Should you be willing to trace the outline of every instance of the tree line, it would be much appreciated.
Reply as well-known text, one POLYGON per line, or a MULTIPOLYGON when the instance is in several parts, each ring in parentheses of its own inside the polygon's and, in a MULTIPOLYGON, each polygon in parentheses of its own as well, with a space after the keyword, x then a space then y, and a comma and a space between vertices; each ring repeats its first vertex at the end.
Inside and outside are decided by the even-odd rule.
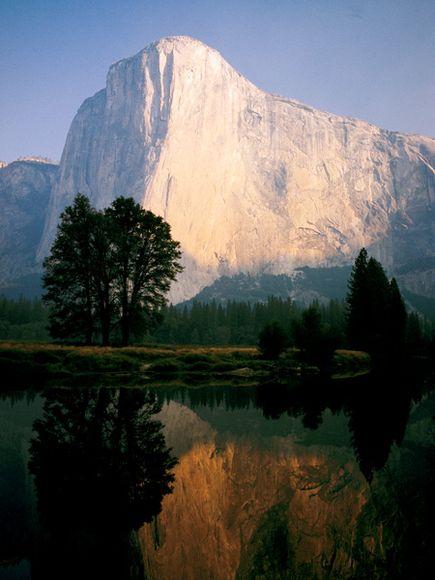
MULTIPOLYGON (((350 275, 346 300, 341 306, 341 316, 335 318, 335 325, 331 325, 325 318, 317 304, 313 304, 301 313, 301 317, 293 322, 292 331, 293 344, 299 348, 302 357, 306 362, 327 367, 337 347, 344 346, 370 353, 373 358, 389 359, 390 355, 399 356, 406 351, 418 352, 427 347, 419 316, 415 313, 408 313, 395 278, 389 280, 380 262, 368 255, 366 249, 362 248, 356 259, 350 275)), ((289 335, 282 323, 273 322, 266 325, 259 334, 259 348, 265 358, 276 358, 287 348, 289 335)))
POLYGON ((274 357, 287 346, 297 346, 308 361, 316 362, 338 347, 349 347, 370 352, 398 352, 407 344, 418 350, 425 339, 420 316, 407 311, 395 279, 389 280, 381 264, 362 248, 350 274, 348 295, 345 301, 332 300, 326 304, 314 302, 306 309, 289 298, 270 297, 262 302, 192 303, 184 306, 167 305, 167 295, 171 284, 182 269, 180 244, 172 239, 169 225, 161 218, 144 209, 131 198, 119 197, 105 210, 96 210, 85 195, 78 194, 71 205, 63 211, 50 255, 45 259, 43 280, 45 309, 39 301, 14 303, 5 299, 0 302, 0 338, 33 339, 46 339, 43 327, 48 316, 48 330, 54 340, 90 344, 121 344, 155 342, 172 344, 225 345, 252 345, 258 343, 265 356, 274 357), (30 324, 38 323, 33 334, 27 328, 27 335, 13 330, 19 318, 21 327, 26 324, 26 315, 30 324))
MULTIPOLYGON (((195 302, 186 306, 171 305, 162 310, 163 321, 151 334, 150 339, 163 343, 213 345, 253 345, 257 343, 259 333, 267 324, 276 321, 286 330, 289 345, 295 344, 294 323, 300 320, 305 309, 303 305, 297 303, 290 298, 283 298, 270 296, 263 302, 247 302, 229 301, 221 304, 213 300, 209 303, 195 302)), ((326 304, 315 302, 313 304, 331 333, 338 336, 340 345, 345 345, 345 303, 337 300, 332 300, 326 304)))
MULTIPOLYGON (((315 301, 306 308, 289 298, 270 297, 263 302, 245 302, 229 301, 225 303, 212 302, 208 303, 197 302, 187 305, 164 305, 148 319, 148 326, 134 336, 136 343, 151 343, 213 345, 256 345, 260 332, 266 329, 265 341, 270 342, 266 335, 271 331, 270 325, 274 322, 285 336, 285 346, 297 346, 305 352, 316 350, 315 344, 320 351, 330 350, 332 343, 338 348, 352 347, 364 350, 371 347, 368 341, 370 336, 376 337, 374 344, 381 340, 383 314, 392 310, 383 309, 378 316, 375 310, 375 304, 385 304, 386 296, 381 299, 372 289, 367 293, 361 292, 361 287, 370 286, 368 277, 372 275, 365 265, 369 261, 357 259, 357 273, 352 273, 350 282, 351 288, 347 301, 332 300, 326 304, 315 301), (375 294, 376 300, 373 305, 369 299, 370 294, 375 294), (369 326, 370 317, 375 320, 369 326), (371 327, 373 335, 368 332, 371 327)), ((39 300, 28 300, 23 298, 17 301, 0 298, 0 338, 19 340, 48 340, 48 307, 39 300)), ((408 312, 406 317, 405 334, 395 332, 412 352, 420 352, 432 337, 432 323, 415 312, 408 312)), ((63 338, 70 341, 83 341, 83 335, 63 338)), ((382 289, 389 293, 384 277, 380 276, 382 289)), ((383 327, 387 339, 390 332, 388 323, 383 327)), ((402 307, 399 302, 399 322, 403 314, 402 307)), ((393 283, 393 297, 398 295, 393 283)))
POLYGON ((17 300, 13 300, 0 296, 0 340, 48 341, 50 338, 47 327, 48 323, 48 310, 40 299, 27 299, 22 297, 17 300))

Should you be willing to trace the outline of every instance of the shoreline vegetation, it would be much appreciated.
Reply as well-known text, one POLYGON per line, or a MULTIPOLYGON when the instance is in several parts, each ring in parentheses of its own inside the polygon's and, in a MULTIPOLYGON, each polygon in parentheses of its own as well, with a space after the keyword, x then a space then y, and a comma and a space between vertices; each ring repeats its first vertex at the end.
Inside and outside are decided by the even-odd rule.
POLYGON ((50 344, 43 340, 39 343, 0 342, 0 373, 7 383, 15 385, 70 384, 76 386, 94 382, 147 385, 154 381, 178 381, 194 385, 222 381, 237 385, 264 381, 281 382, 317 375, 334 379, 348 379, 368 373, 375 367, 388 367, 409 356, 428 356, 434 343, 433 336, 425 337, 418 315, 408 312, 395 278, 389 278, 380 262, 361 249, 352 268, 348 283, 348 293, 344 302, 332 301, 326 306, 314 301, 306 308, 296 305, 292 300, 269 297, 265 304, 228 303, 224 305, 195 303, 181 311, 167 306, 167 295, 171 284, 182 270, 180 245, 171 238, 170 226, 163 219, 144 209, 131 198, 119 197, 106 210, 95 210, 86 196, 78 194, 62 214, 51 252, 44 262, 44 303, 20 301, 16 304, 0 299, 0 338, 7 339, 9 324, 28 323, 37 318, 39 329, 46 314, 49 334, 56 342, 50 344), (165 333, 158 333, 165 318, 171 319, 165 333), (196 332, 186 333, 186 327, 195 327, 196 332))
MULTIPOLYGON (((10 386, 22 383, 29 385, 50 381, 66 383, 98 378, 106 382, 124 380, 147 385, 156 381, 177 381, 181 383, 191 384, 216 382, 253 383, 266 377, 285 378, 307 374, 319 374, 319 368, 300 361, 300 352, 294 348, 287 349, 277 360, 267 360, 261 357, 257 348, 253 346, 229 346, 225 347, 157 345, 120 347, 82 346, 61 345, 50 343, 32 343, 0 342, 0 373, 10 386)), ((340 349, 335 352, 331 373, 333 378, 348 378, 369 372, 372 366, 370 356, 362 351, 340 349)))

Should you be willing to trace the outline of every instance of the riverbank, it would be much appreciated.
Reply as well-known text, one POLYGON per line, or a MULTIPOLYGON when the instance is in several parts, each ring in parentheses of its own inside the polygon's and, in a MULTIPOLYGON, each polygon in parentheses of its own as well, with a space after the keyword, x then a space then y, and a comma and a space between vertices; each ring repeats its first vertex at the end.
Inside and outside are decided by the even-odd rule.
MULTIPOLYGON (((5 389, 10 382, 16 383, 29 380, 34 383, 50 379, 65 379, 100 374, 107 376, 133 374, 149 380, 168 379, 173 380, 198 378, 202 380, 230 379, 235 381, 259 378, 274 373, 282 375, 306 372, 317 372, 315 368, 302 365, 296 349, 290 349, 277 361, 264 360, 259 355, 258 350, 254 347, 221 347, 158 345, 126 347, 122 348, 106 347, 64 346, 47 343, 35 344, 11 342, 2 342, 0 346, 0 371, 5 389)), ((368 371, 370 367, 370 359, 368 355, 358 351, 340 350, 335 353, 334 372, 337 376, 351 375, 368 371)))

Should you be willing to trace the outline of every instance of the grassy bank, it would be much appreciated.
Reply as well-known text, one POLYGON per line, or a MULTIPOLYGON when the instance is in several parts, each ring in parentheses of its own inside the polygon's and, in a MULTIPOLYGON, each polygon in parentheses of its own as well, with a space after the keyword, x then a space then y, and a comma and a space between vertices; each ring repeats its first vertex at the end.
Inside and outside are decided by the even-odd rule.
MULTIPOLYGON (((227 377, 233 379, 250 379, 267 375, 272 372, 289 373, 300 373, 302 368, 295 350, 290 350, 277 362, 260 359, 257 349, 253 347, 214 347, 192 346, 145 346, 118 348, 106 347, 63 346, 52 344, 35 344, 11 342, 2 342, 0 346, 0 370, 4 384, 25 380, 36 382, 54 378, 83 377, 97 374, 114 375, 135 374, 147 379, 175 379, 182 377, 188 380, 197 377, 208 380, 227 377)), ((370 361, 364 352, 337 350, 335 369, 337 374, 355 373, 367 370, 370 361)))

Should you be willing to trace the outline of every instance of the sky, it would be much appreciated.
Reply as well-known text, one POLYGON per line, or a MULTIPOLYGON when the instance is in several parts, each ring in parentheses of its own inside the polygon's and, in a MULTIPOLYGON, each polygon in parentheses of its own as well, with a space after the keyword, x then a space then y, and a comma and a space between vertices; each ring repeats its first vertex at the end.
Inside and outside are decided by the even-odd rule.
POLYGON ((20 156, 37 155, 60 159, 68 128, 82 101, 105 86, 105 76, 111 63, 136 53, 150 43, 164 36, 189 35, 217 49, 236 69, 262 89, 298 100, 323 110, 359 118, 388 129, 435 136, 435 0, 75 0, 0 0, 0 159, 9 162, 20 156))

